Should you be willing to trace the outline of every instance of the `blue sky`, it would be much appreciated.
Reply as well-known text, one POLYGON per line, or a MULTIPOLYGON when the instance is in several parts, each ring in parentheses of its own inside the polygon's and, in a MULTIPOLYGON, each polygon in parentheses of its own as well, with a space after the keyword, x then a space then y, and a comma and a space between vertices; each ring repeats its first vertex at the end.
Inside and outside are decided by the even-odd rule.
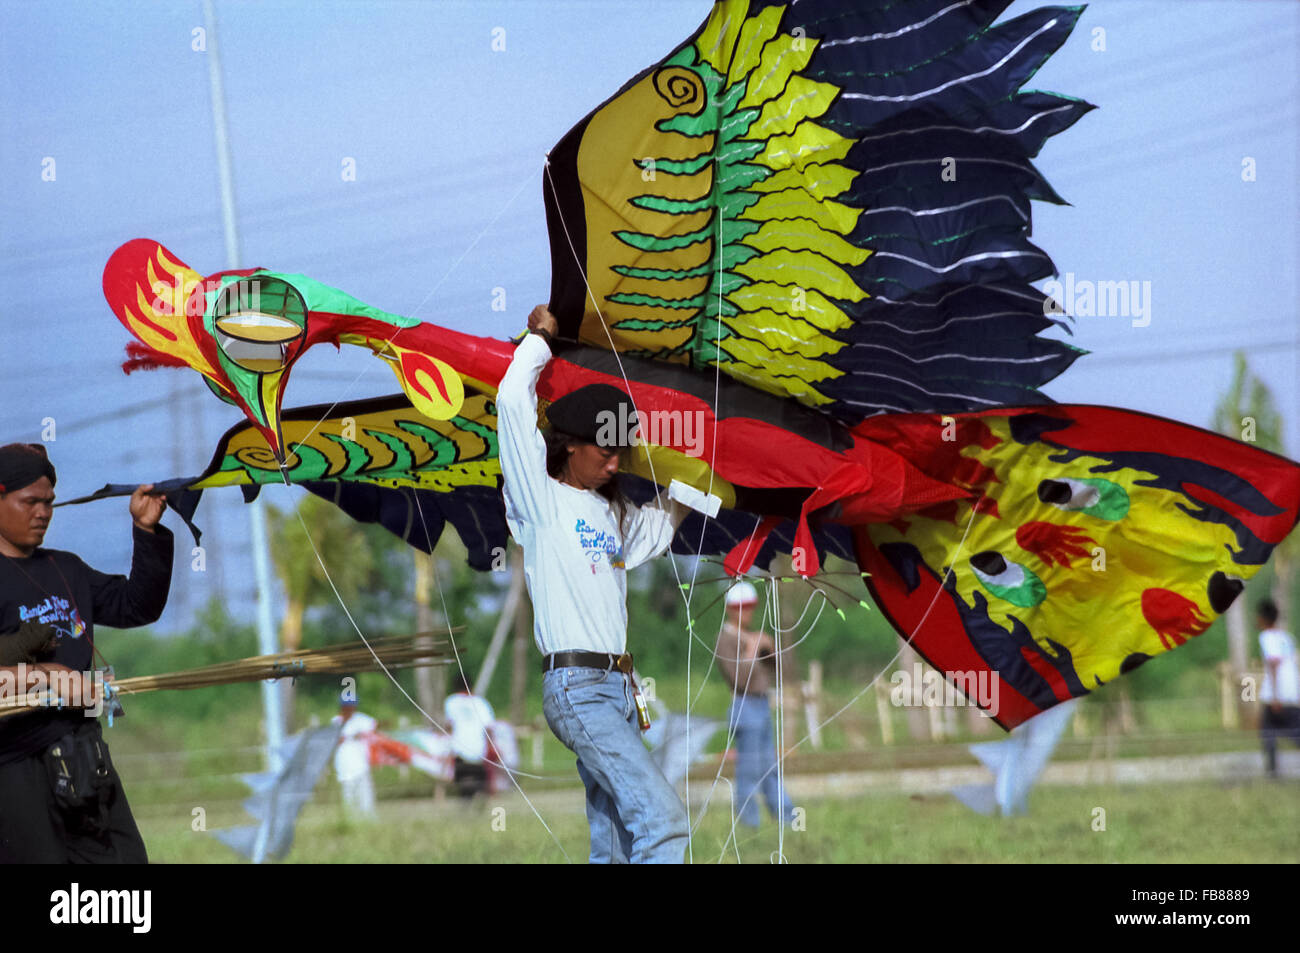
MULTIPOLYGON (((540 190, 543 154, 586 112, 694 30, 710 9, 706 0, 639 2, 215 2, 230 127, 243 265, 306 273, 379 307, 471 333, 511 336, 549 291, 549 258, 540 190), (491 310, 494 288, 506 289, 506 312, 491 310), (347 159, 355 161, 355 182, 341 175, 347 159)), ((1035 206, 1034 239, 1075 282, 1150 281, 1150 324, 1139 328, 1127 317, 1079 317, 1073 342, 1093 352, 1045 389, 1058 400, 1129 407, 1204 426, 1231 378, 1233 349, 1243 348, 1287 415, 1287 450, 1300 456, 1300 324, 1297 315, 1300 6, 1292 3, 1101 0, 1087 8, 1072 38, 1029 85, 1087 99, 1100 107, 1047 145, 1037 164, 1071 207, 1035 206), (1242 181, 1243 160, 1253 159, 1255 181, 1242 181)), ((202 470, 220 433, 239 420, 188 372, 121 373, 126 334, 103 301, 99 276, 113 248, 134 237, 155 237, 203 274, 226 267, 205 52, 192 49, 204 20, 201 2, 0 3, 0 439, 41 440, 45 418, 54 419, 61 496, 81 495, 107 482, 143 481, 202 470)), ((198 514, 212 545, 206 574, 178 571, 168 625, 184 626, 188 611, 219 590, 236 606, 251 603, 244 513, 230 495, 208 494, 198 514)), ((316 349, 296 366, 285 406, 392 392, 390 372, 355 349, 316 349)), ((60 510, 46 542, 77 551, 104 570, 125 571, 130 553, 124 500, 60 510)), ((1039 5, 1016 2, 1003 18, 1039 5)))

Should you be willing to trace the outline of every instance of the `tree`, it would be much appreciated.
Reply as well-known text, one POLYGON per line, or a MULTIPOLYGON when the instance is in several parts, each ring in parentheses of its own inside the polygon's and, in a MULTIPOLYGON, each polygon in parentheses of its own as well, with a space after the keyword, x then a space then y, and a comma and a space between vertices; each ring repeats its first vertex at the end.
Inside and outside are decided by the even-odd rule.
MULTIPOLYGON (((1238 351, 1235 356, 1235 368, 1232 384, 1216 406, 1212 426, 1221 433, 1279 454, 1283 453, 1283 421, 1270 390, 1264 382, 1250 370, 1244 352, 1238 351)), ((1233 682, 1239 682, 1248 667, 1248 629, 1246 600, 1238 597, 1225 615, 1233 682)), ((1274 596, 1284 619, 1290 620, 1290 596, 1296 553, 1296 543, 1292 535, 1274 549, 1273 560, 1276 581, 1274 596)), ((1244 714, 1244 703, 1239 701, 1238 712, 1244 714)))
MULTIPOLYGON (((363 527, 330 503, 313 495, 307 495, 298 503, 294 513, 285 513, 273 506, 268 507, 268 524, 271 553, 276 573, 285 589, 286 603, 280 629, 280 647, 282 651, 294 651, 302 647, 304 618, 311 607, 336 604, 334 586, 345 603, 355 598, 371 580, 375 566, 374 554, 363 527)), ((292 718, 294 694, 292 681, 282 680, 286 716, 292 718)))

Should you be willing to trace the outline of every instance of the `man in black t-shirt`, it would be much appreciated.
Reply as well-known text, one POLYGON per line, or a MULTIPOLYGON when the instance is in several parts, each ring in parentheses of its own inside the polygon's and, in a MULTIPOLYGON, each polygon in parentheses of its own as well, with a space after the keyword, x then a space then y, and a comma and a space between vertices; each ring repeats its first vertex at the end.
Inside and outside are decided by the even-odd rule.
POLYGON ((52 514, 56 476, 41 444, 0 446, 0 663, 0 694, 24 694, 33 689, 55 687, 67 708, 44 708, 0 718, 0 862, 84 863, 147 862, 146 851, 94 716, 100 702, 94 680, 94 623, 123 628, 151 623, 161 616, 169 589, 173 549, 171 533, 159 522, 166 505, 162 495, 143 485, 130 497, 134 550, 130 577, 96 572, 74 554, 41 548, 52 514), (36 626, 45 630, 33 640, 36 626))

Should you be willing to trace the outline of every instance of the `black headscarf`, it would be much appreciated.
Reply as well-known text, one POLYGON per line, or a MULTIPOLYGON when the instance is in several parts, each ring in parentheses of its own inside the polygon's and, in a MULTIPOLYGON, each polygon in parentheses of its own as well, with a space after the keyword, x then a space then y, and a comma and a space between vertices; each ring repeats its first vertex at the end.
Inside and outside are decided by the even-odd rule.
POLYGON ((55 468, 49 460, 45 448, 42 444, 14 444, 0 446, 0 494, 19 490, 37 481, 42 477, 48 477, 52 486, 56 483, 55 468))
POLYGON ((591 384, 578 389, 558 399, 548 407, 546 414, 551 427, 555 430, 588 443, 624 448, 632 445, 632 438, 637 420, 631 400, 626 392, 612 385, 604 384, 591 384))

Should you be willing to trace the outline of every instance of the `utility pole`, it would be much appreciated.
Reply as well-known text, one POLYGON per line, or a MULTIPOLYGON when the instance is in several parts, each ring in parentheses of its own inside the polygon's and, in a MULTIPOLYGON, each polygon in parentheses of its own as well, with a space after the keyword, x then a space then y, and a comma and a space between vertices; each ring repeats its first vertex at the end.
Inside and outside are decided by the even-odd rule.
MULTIPOLYGON (((228 137, 225 105, 218 51, 216 22, 212 0, 203 0, 211 98, 222 207, 227 271, 240 268, 240 253, 235 211, 232 165, 228 137)), ((266 656, 278 652, 278 641, 273 621, 270 570, 264 503, 260 496, 249 505, 251 539, 258 596, 257 623, 259 651, 266 656)), ((284 739, 284 719, 278 684, 265 680, 261 686, 264 713, 267 767, 273 772, 281 770, 284 739)))
MULTIPOLYGON (((433 638, 432 633, 434 621, 431 605, 431 589, 432 557, 420 550, 413 548, 416 613, 417 648, 433 651, 433 638)), ((435 685, 443 679, 441 666, 430 666, 415 669, 417 699, 421 708, 436 719, 441 718, 443 692, 435 685)))

